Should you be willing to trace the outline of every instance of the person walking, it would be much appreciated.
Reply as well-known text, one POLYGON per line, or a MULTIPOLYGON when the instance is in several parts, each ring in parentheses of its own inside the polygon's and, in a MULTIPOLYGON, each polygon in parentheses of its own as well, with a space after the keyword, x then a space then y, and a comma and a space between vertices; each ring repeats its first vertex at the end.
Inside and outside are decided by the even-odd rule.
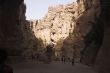
POLYGON ((75 62, 74 63, 74 58, 72 58, 72 66, 73 66, 75 62))

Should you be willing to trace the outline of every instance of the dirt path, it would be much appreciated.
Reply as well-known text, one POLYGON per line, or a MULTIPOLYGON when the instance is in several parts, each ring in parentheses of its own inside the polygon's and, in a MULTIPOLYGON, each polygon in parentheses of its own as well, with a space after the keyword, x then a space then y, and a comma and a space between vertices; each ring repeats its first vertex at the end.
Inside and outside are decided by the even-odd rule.
POLYGON ((33 62, 31 63, 27 63, 13 64, 12 66, 14 69, 14 73, 96 73, 93 69, 84 65, 76 63, 73 67, 70 63, 64 63, 66 64, 59 62, 52 62, 51 64, 37 63, 33 62))

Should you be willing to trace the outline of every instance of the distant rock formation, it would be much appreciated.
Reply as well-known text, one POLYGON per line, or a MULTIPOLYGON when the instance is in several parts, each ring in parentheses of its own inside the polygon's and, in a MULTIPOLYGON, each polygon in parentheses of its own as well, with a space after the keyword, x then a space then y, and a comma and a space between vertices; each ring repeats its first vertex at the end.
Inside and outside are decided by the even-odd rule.
POLYGON ((53 7, 49 7, 48 12, 44 17, 45 18, 39 19, 41 20, 36 20, 30 21, 31 24, 30 25, 32 26, 32 30, 36 37, 36 38, 40 39, 38 38, 42 39, 44 46, 45 48, 48 44, 53 43, 55 47, 53 48, 61 50, 61 48, 63 45, 64 38, 65 40, 70 34, 74 35, 73 33, 75 25, 76 18, 78 15, 77 11, 76 13, 77 9, 77 6, 74 5, 78 5, 76 3, 72 3, 70 4, 64 5, 60 5, 53 7))
POLYGON ((53 7, 49 7, 48 12, 42 19, 38 20, 30 21, 33 23, 31 24, 33 28, 32 28, 34 33, 37 38, 41 38, 45 47, 47 45, 51 42, 54 43, 55 47, 54 46, 56 53, 55 51, 56 56, 59 55, 61 56, 62 52, 68 57, 75 55, 78 57, 82 56, 81 57, 81 63, 91 66, 95 66, 100 73, 108 73, 110 72, 109 67, 110 62, 109 64, 110 59, 108 55, 109 55, 110 50, 109 49, 110 46, 106 43, 109 43, 109 38, 108 40, 109 32, 109 26, 108 24, 110 23, 109 21, 110 11, 109 7, 110 5, 108 0, 77 0, 77 2, 65 5, 60 5, 53 7), (77 51, 77 54, 74 53, 77 51), (80 49, 81 53, 79 51, 80 49))
POLYGON ((95 31, 92 31, 94 27, 95 28, 97 29, 97 27, 93 25, 97 24, 96 19, 97 18, 99 18, 100 12, 100 6, 99 2, 91 1, 92 2, 88 1, 79 0, 79 1, 64 5, 58 5, 53 7, 49 7, 48 9, 48 13, 41 19, 37 20, 31 20, 30 23, 30 27, 31 27, 33 32, 35 35, 35 37, 42 40, 44 45, 42 46, 45 47, 50 43, 53 43, 54 45, 55 51, 55 55, 57 56, 59 55, 60 57, 62 53, 62 49, 65 49, 65 53, 67 57, 72 57, 75 52, 75 48, 77 52, 78 52, 77 57, 80 57, 80 52, 77 50, 83 49, 86 43, 84 42, 90 40, 92 38, 88 38, 87 40, 85 38, 89 32, 93 32, 92 33, 95 31), (94 7, 91 6, 93 5, 94 7))

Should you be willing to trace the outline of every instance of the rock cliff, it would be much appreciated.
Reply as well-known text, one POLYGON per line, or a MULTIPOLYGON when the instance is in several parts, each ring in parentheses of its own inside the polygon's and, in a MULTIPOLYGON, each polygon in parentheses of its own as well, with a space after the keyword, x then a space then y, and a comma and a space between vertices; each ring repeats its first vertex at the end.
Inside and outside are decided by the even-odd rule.
MULTIPOLYGON (((12 0, 0 0, 0 47, 7 48, 8 52, 10 52, 11 55, 12 53, 12 52, 16 50, 20 51, 21 48, 22 50, 22 44, 23 40, 22 42, 23 38, 23 34, 21 30, 21 26, 20 22, 21 16, 24 18, 25 17, 23 14, 23 17, 20 13, 21 11, 22 13, 22 7, 19 6, 22 6, 24 4, 23 1, 24 0, 16 0, 18 1, 12 0)), ((18 52, 18 53, 16 52, 17 54, 21 54, 18 52)), ((13 55, 15 55, 14 52, 13 55)))
MULTIPOLYGON (((99 1, 87 1, 79 0, 79 1, 64 5, 58 5, 53 7, 49 7, 48 10, 48 12, 42 19, 30 21, 30 25, 32 28, 32 30, 35 35, 35 37, 42 40, 44 45, 42 46, 44 47, 51 43, 53 43, 54 44, 55 52, 56 50, 55 54, 61 56, 62 52, 62 50, 65 50, 65 53, 67 57, 72 57, 74 52, 75 52, 75 48, 77 48, 76 50, 78 53, 78 57, 81 57, 79 56, 79 52, 78 50, 88 47, 88 44, 86 43, 90 43, 91 45, 92 39, 94 43, 94 41, 97 37, 97 33, 98 28, 97 30, 98 26, 94 24, 98 24, 100 13, 101 12, 100 3, 99 1), (93 36, 95 35, 96 37, 93 36), (95 30, 94 29, 95 27, 95 30)), ((100 32, 98 32, 99 36, 100 34, 100 32)), ((99 28, 100 31, 100 29, 102 29, 103 28, 99 28)), ((100 25, 99 27, 101 27, 100 25)))
MULTIPOLYGON (((72 55, 76 50, 79 54, 78 48, 81 52, 81 63, 91 66, 95 66, 99 71, 101 73, 109 73, 109 67, 108 65, 110 64, 108 61, 110 60, 108 54, 109 56, 109 45, 106 43, 109 43, 109 38, 108 40, 109 32, 109 15, 110 17, 109 11, 110 13, 109 4, 110 2, 107 0, 106 1, 102 0, 77 0, 77 2, 65 5, 61 5, 53 7, 49 7, 48 13, 42 19, 38 20, 34 20, 32 24, 35 35, 37 38, 41 38, 43 42, 44 46, 45 46, 52 42, 53 43, 55 44, 56 54, 57 55, 61 54, 60 50, 61 51, 64 50, 65 55, 69 56, 72 55), (77 50, 76 49, 77 47, 77 50)), ((79 55, 78 56, 79 58, 79 55)))
MULTIPOLYGON (((45 48, 48 44, 53 43, 54 45, 54 47, 56 51, 61 51, 61 49, 63 45, 64 39, 65 39, 71 34, 73 36, 74 36, 73 32, 75 27, 77 17, 78 17, 77 7, 77 3, 70 3, 72 4, 63 5, 59 5, 54 7, 50 7, 48 8, 48 12, 42 19, 38 20, 34 20, 29 22, 32 24, 30 24, 32 27, 32 29, 36 37, 37 38, 42 40, 44 45, 45 48)), ((74 48, 71 45, 70 49, 74 48)), ((73 42, 69 43, 72 44, 72 43, 73 42)), ((60 54, 62 52, 58 53, 60 54)), ((71 41, 73 41, 72 39, 71 41)))

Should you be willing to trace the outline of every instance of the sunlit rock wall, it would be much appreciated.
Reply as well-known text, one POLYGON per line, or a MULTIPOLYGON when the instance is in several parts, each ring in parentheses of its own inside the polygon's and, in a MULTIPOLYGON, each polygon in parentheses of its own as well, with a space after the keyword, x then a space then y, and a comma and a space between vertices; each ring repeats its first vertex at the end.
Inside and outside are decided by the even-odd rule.
MULTIPOLYGON (((74 54, 75 52, 75 48, 79 49, 77 50, 76 51, 81 50, 83 50, 85 48, 86 44, 88 45, 86 41, 87 41, 92 38, 91 37, 87 39, 86 37, 89 37, 86 35, 90 32, 92 32, 94 34, 93 32, 95 32, 98 30, 93 31, 95 27, 97 30, 97 24, 96 26, 94 25, 99 23, 97 21, 100 16, 100 2, 97 0, 98 1, 90 0, 92 1, 87 1, 79 0, 79 1, 65 5, 58 5, 53 7, 49 7, 48 12, 43 18, 39 20, 35 20, 31 21, 31 25, 33 32, 38 39, 42 39, 45 48, 49 43, 53 43, 54 45, 55 50, 59 52, 55 54, 61 56, 62 52, 61 53, 62 48, 63 50, 66 49, 65 52, 66 55, 67 53, 67 57, 73 56, 73 52, 74 54)), ((79 54, 78 57, 80 57, 79 54)), ((100 28, 99 29, 100 31, 100 28)), ((100 35, 100 32, 99 33, 100 35)), ((94 42, 94 39, 93 40, 94 42)))
POLYGON ((86 41, 85 37, 87 36, 88 38, 87 34, 92 31, 94 27, 97 28, 97 27, 93 25, 97 24, 97 18, 99 18, 100 12, 100 2, 94 1, 87 1, 79 0, 79 1, 64 5, 56 5, 58 6, 50 7, 48 8, 48 12, 43 18, 38 20, 34 20, 30 21, 30 26, 32 29, 32 30, 36 37, 37 38, 42 40, 44 45, 43 45, 44 47, 51 43, 53 43, 54 44, 55 52, 56 50, 55 54, 61 56, 62 52, 62 50, 65 50, 65 56, 70 57, 72 57, 76 51, 78 53, 77 56, 77 57, 81 57, 80 56, 79 50, 82 50, 86 45, 85 41, 86 41), (95 7, 92 7, 93 6, 95 7), (75 49, 77 50, 74 50, 75 49))
MULTIPOLYGON (((74 35, 74 33, 73 33, 76 22, 76 20, 78 15, 77 8, 78 10, 77 3, 72 3, 70 4, 64 5, 60 5, 52 7, 50 7, 48 8, 48 12, 42 19, 36 20, 32 20, 30 23, 30 24, 32 28, 33 33, 35 34, 36 38, 41 39, 43 42, 45 48, 48 44, 53 43, 54 45, 55 50, 57 51, 61 51, 61 49, 63 45, 64 40, 71 34, 72 35, 74 35)), ((71 41, 73 41, 72 39, 71 41)), ((71 47, 72 49, 72 46, 71 47)))

